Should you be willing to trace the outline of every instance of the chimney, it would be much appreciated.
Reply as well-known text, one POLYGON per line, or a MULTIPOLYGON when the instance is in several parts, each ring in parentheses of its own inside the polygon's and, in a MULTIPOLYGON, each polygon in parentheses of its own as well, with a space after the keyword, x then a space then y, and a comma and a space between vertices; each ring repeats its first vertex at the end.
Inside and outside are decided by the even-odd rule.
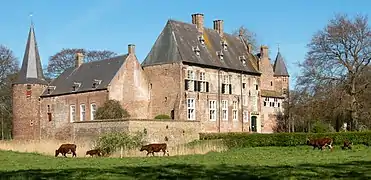
POLYGON ((213 23, 214 27, 213 25, 214 30, 218 32, 220 36, 223 36, 223 20, 214 20, 213 23))
POLYGON ((248 42, 247 44, 248 48, 248 53, 252 53, 252 44, 248 42))
POLYGON ((75 68, 78 68, 82 63, 83 65, 83 61, 84 57, 83 53, 79 52, 75 54, 77 55, 76 56, 75 59, 76 57, 75 62, 75 68))
POLYGON ((200 13, 195 13, 197 14, 192 14, 192 24, 195 24, 198 30, 198 31, 202 33, 203 32, 204 20, 204 15, 200 13))
POLYGON ((129 44, 128 47, 128 53, 131 54, 135 54, 135 45, 133 44, 129 44))
POLYGON ((268 47, 264 45, 262 46, 261 47, 260 51, 261 57, 265 58, 266 57, 267 59, 268 55, 268 47))

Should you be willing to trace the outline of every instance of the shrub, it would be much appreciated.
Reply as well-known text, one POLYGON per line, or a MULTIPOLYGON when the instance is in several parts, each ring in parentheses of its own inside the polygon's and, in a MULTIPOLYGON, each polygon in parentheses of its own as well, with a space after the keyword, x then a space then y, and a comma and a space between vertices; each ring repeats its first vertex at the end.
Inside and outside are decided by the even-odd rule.
POLYGON ((126 110, 122 108, 119 101, 115 100, 108 100, 102 105, 104 106, 99 107, 96 112, 95 119, 115 119, 126 118, 130 117, 130 115, 126 110))
POLYGON ((319 121, 316 121, 313 125, 312 129, 311 130, 312 133, 319 133, 334 132, 334 128, 329 124, 326 124, 319 121))
POLYGON ((171 119, 171 117, 165 114, 161 114, 159 115, 158 115, 154 118, 157 119, 171 119))
POLYGON ((328 133, 284 133, 262 134, 234 133, 200 133, 200 139, 203 140, 222 139, 223 143, 229 148, 251 147, 266 146, 291 146, 306 145, 306 138, 312 138, 329 137, 333 138, 335 145, 340 145, 347 139, 351 141, 355 144, 363 144, 371 142, 371 134, 370 130, 365 132, 350 132, 328 133))
POLYGON ((115 132, 107 133, 98 138, 97 142, 96 140, 96 144, 97 144, 95 148, 98 148, 102 150, 104 154, 110 155, 111 154, 116 151, 120 148, 126 150, 124 149, 129 149, 138 147, 142 144, 144 135, 143 133, 138 131, 133 135, 131 135, 125 132, 115 132))

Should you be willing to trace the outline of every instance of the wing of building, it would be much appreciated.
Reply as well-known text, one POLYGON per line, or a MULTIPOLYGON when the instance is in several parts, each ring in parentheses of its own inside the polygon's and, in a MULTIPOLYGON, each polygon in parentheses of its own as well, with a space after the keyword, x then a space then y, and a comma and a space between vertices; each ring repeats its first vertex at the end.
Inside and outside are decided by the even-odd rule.
POLYGON ((236 37, 223 31, 224 20, 213 20, 213 28, 204 27, 204 14, 192 14, 191 24, 169 19, 148 54, 141 65, 135 55, 135 48, 133 44, 128 45, 128 53, 123 55, 98 61, 84 63, 84 54, 76 54, 76 62, 74 67, 70 67, 50 83, 46 82, 43 75, 33 26, 31 26, 21 70, 17 81, 13 87, 13 110, 14 114, 13 129, 14 138, 63 138, 69 135, 75 121, 94 121, 95 110, 109 99, 118 100, 134 119, 152 119, 156 116, 162 114, 168 115, 175 121, 179 120, 200 122, 200 132, 220 132, 239 131, 265 133, 272 133, 276 125, 276 114, 282 111, 282 103, 288 95, 289 75, 282 56, 279 51, 272 66, 270 59, 267 46, 261 46, 259 54, 253 54, 251 44, 241 35, 236 37))

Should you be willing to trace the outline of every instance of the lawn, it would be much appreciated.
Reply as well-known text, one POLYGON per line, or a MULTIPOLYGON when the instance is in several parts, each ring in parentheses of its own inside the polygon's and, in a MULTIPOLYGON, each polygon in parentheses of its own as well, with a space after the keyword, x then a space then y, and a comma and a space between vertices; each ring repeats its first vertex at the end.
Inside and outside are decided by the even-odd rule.
POLYGON ((58 157, 58 158, 29 153, 22 153, 7 151, 0 151, 0 175, 1 179, 146 179, 234 179, 310 179, 371 179, 371 148, 361 145, 355 147, 351 150, 344 151, 337 147, 334 152, 314 150, 309 146, 295 147, 267 147, 236 149, 221 153, 213 152, 203 155, 193 155, 162 157, 159 153, 156 157, 116 158, 68 158, 58 157))

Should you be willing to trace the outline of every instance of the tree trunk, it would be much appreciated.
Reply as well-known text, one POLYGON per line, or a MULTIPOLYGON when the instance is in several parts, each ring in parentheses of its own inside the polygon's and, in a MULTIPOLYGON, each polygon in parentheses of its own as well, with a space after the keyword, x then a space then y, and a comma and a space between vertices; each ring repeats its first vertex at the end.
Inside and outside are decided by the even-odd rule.
POLYGON ((350 107, 351 119, 352 123, 351 130, 359 130, 358 123, 357 105, 356 94, 356 83, 355 78, 352 78, 351 83, 351 90, 350 94, 351 102, 350 107))
POLYGON ((120 146, 120 158, 123 158, 123 146, 120 146))

